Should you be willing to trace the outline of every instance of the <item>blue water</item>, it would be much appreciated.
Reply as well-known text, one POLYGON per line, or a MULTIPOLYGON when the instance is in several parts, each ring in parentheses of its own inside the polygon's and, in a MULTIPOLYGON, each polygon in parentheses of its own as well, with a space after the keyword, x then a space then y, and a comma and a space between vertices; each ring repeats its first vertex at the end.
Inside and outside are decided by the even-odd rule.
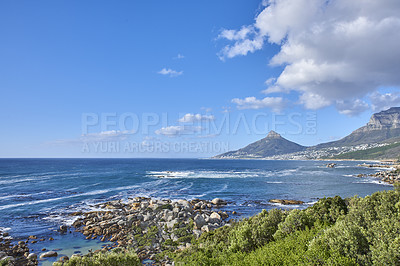
MULTIPOLYGON (((358 162, 338 162, 338 167, 334 168, 323 167, 328 162, 314 161, 273 161, 251 160, 212 160, 190 159, 0 159, 0 227, 6 228, 15 239, 23 239, 32 234, 45 237, 53 236, 57 240, 50 245, 58 245, 63 248, 77 237, 74 233, 61 236, 53 230, 63 223, 71 223, 71 218, 67 214, 79 210, 94 210, 94 204, 108 200, 140 196, 177 199, 191 199, 195 198, 208 199, 219 197, 231 202, 228 208, 238 211, 242 215, 251 215, 263 209, 269 209, 277 207, 267 201, 274 198, 302 200, 309 204, 294 207, 307 207, 321 197, 338 195, 345 197, 356 195, 365 196, 377 191, 392 189, 392 187, 381 183, 373 178, 357 178, 356 175, 362 173, 371 173, 377 170, 357 167, 358 162)), ((46 243, 33 245, 34 250, 50 244, 46 243)), ((93 241, 82 240, 81 245, 93 245, 93 241)))

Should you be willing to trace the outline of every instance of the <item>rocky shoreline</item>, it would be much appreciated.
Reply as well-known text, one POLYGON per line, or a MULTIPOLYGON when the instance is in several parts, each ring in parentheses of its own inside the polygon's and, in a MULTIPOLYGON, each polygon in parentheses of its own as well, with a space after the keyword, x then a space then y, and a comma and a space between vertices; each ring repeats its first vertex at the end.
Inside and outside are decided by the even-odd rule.
POLYGON ((400 165, 392 163, 388 163, 382 164, 384 163, 376 164, 370 164, 365 163, 358 165, 359 167, 378 168, 388 168, 392 170, 386 170, 380 171, 376 173, 368 175, 363 175, 361 174, 357 176, 359 177, 364 177, 368 176, 377 178, 381 181, 390 184, 394 184, 400 182, 400 165))
POLYGON ((27 246, 28 240, 24 241, 19 241, 18 244, 13 245, 12 240, 8 233, 0 231, 0 263, 6 263, 9 265, 17 265, 15 266, 24 265, 38 265, 37 254, 31 253, 29 247, 27 246))
POLYGON ((173 263, 167 256, 163 255, 163 251, 173 251, 190 247, 192 240, 199 237, 204 232, 208 232, 223 226, 230 226, 234 221, 230 217, 237 213, 233 211, 224 211, 220 209, 228 204, 224 200, 217 198, 211 201, 196 199, 190 201, 184 200, 173 201, 169 200, 159 200, 141 197, 136 197, 124 202, 120 200, 106 202, 95 206, 101 210, 83 213, 79 213, 81 212, 70 214, 78 217, 72 225, 77 232, 81 232, 87 239, 99 239, 104 242, 108 241, 113 243, 105 245, 103 249, 94 251, 94 253, 105 251, 115 248, 128 248, 134 250, 142 261, 149 260, 165 266, 173 263))
MULTIPOLYGON (((168 199, 162 200, 143 197, 134 197, 126 201, 118 200, 95 204, 96 211, 70 213, 69 216, 76 218, 71 226, 61 225, 57 231, 62 234, 73 231, 80 233, 87 239, 97 239, 104 243, 101 249, 90 251, 87 255, 74 254, 70 257, 57 255, 56 249, 50 251, 43 248, 40 254, 31 253, 28 244, 33 244, 39 241, 46 241, 33 235, 28 237, 26 241, 20 241, 16 244, 12 245, 12 238, 5 232, 0 232, 0 260, 8 260, 8 265, 36 265, 50 257, 56 257, 58 262, 63 263, 74 257, 89 256, 102 252, 119 249, 134 251, 142 262, 150 263, 150 265, 173 265, 173 261, 168 257, 167 253, 189 248, 194 240, 198 239, 204 232, 209 232, 224 226, 232 226, 239 216, 237 212, 225 210, 228 202, 219 198, 214 199, 210 201, 197 199, 172 201, 168 199)), ((286 200, 272 199, 269 203, 279 203, 285 205, 302 204, 305 202, 294 200, 286 200)), ((54 240, 50 236, 49 240, 54 240)))

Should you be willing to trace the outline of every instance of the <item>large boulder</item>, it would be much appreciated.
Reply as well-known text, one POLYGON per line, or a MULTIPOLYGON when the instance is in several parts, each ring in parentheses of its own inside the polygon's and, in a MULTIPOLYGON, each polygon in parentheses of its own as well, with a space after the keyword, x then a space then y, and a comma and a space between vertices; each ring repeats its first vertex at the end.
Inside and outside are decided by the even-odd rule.
POLYGON ((286 205, 295 205, 304 204, 304 202, 299 200, 290 200, 276 199, 272 199, 268 201, 271 203, 276 203, 286 205))
POLYGON ((201 229, 205 224, 206 226, 206 221, 202 215, 198 214, 194 217, 194 227, 197 229, 201 229))
POLYGON ((218 213, 214 212, 210 215, 209 220, 209 222, 214 224, 215 223, 220 223, 221 221, 221 217, 218 213))
POLYGON ((219 205, 226 205, 227 203, 227 202, 219 198, 216 198, 211 201, 213 204, 218 206, 219 205))
POLYGON ((53 251, 49 251, 47 252, 46 252, 40 255, 40 258, 55 257, 59 256, 58 255, 57 252, 53 251))

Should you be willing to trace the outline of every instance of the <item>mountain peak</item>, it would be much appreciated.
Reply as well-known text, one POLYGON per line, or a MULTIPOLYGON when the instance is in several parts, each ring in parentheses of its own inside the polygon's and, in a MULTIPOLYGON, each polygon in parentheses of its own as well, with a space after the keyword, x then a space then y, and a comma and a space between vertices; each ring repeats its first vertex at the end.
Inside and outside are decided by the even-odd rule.
POLYGON ((268 133, 268 134, 266 138, 272 139, 277 138, 281 138, 281 135, 276 132, 272 130, 268 133))
POLYGON ((372 115, 370 120, 364 128, 371 130, 378 130, 386 128, 388 129, 393 128, 400 128, 400 108, 398 107, 393 107, 391 108, 372 115))

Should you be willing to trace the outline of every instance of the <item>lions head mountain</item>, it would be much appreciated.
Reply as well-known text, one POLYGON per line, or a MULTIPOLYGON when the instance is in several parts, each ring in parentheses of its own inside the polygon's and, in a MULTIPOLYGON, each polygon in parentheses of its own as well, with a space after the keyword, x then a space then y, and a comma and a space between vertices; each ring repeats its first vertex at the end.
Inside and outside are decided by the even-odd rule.
POLYGON ((274 131, 270 131, 268 135, 264 138, 248 145, 248 146, 238 150, 229 152, 216 156, 216 158, 261 158, 284 154, 297 152, 305 150, 307 147, 298 144, 288 140, 284 138, 279 134, 274 131))
POLYGON ((372 115, 369 122, 364 126, 354 131, 349 135, 339 140, 331 142, 319 144, 315 146, 306 147, 286 139, 274 131, 270 131, 268 135, 264 138, 236 151, 232 151, 221 154, 214 157, 220 159, 317 159, 397 159, 400 155, 400 107, 393 107, 389 109, 372 115))

